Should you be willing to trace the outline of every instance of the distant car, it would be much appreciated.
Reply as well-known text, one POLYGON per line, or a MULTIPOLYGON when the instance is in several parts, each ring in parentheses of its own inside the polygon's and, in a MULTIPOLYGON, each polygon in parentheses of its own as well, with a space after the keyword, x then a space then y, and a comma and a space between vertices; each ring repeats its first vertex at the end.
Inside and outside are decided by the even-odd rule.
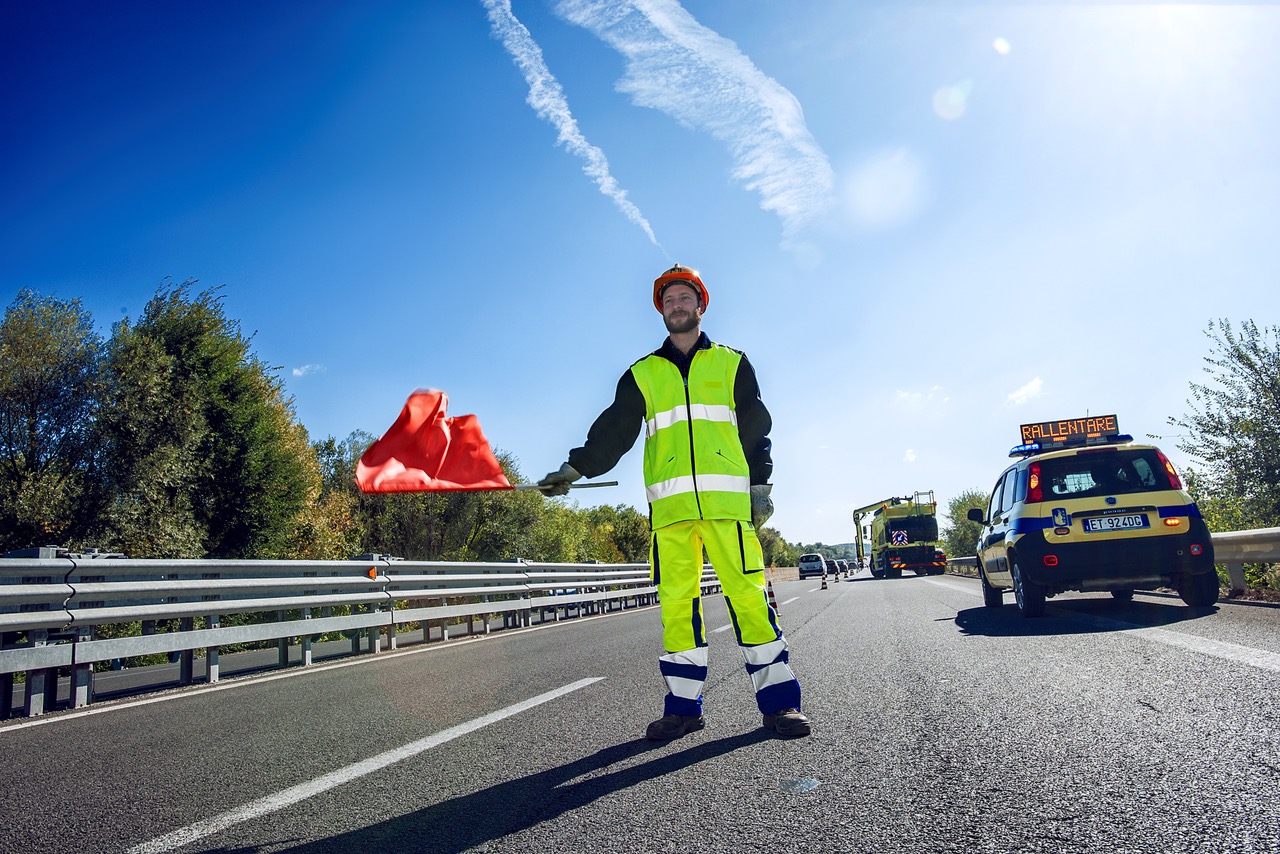
POLYGON ((824 557, 818 553, 806 553, 801 556, 798 563, 799 575, 801 579, 811 576, 822 576, 826 570, 824 557))
POLYGON ((836 563, 838 568, 838 571, 847 576, 850 570, 848 561, 845 559, 836 559, 836 563))
POLYGON ((1210 534, 1194 500, 1184 491, 1181 480, 1164 454, 1153 445, 1135 443, 1130 435, 1119 434, 1114 415, 1097 418, 1022 426, 1023 437, 1065 432, 1046 441, 1026 440, 1009 454, 1020 459, 999 476, 986 507, 969 509, 967 518, 981 525, 976 560, 986 607, 1001 607, 1003 591, 1011 589, 1024 617, 1043 615, 1046 598, 1065 591, 1109 591, 1116 599, 1129 600, 1137 589, 1174 588, 1189 607, 1208 607, 1217 601, 1219 586, 1210 534), (1075 437, 1069 430, 1077 422, 1103 426, 1075 437))
POLYGON ((834 576, 838 571, 836 560, 832 559, 826 559, 825 563, 827 573, 834 576))

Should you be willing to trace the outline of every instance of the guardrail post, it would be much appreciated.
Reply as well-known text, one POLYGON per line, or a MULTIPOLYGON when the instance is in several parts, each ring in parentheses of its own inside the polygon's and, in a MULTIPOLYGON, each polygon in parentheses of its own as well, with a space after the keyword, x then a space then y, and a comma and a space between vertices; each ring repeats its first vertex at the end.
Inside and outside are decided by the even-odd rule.
MULTIPOLYGON (((189 685, 193 683, 194 649, 184 649, 180 654, 179 680, 182 685, 189 685)), ((183 632, 191 632, 194 628, 194 617, 182 617, 179 622, 179 630, 183 632)))
MULTIPOLYGON (((301 637, 301 662, 303 667, 312 665, 312 635, 308 633, 304 633, 301 637)), ((305 606, 302 610, 302 616, 303 620, 308 620, 312 619, 311 609, 305 606)))
MULTIPOLYGON (((220 676, 219 653, 221 649, 217 646, 206 647, 206 670, 207 680, 210 685, 219 682, 220 676)), ((210 629, 215 629, 220 628, 220 615, 210 615, 207 619, 207 624, 210 629)))
MULTIPOLYGON (((381 644, 382 626, 378 624, 369 627, 367 631, 370 645, 369 654, 374 655, 378 654, 381 650, 381 644)), ((375 605, 370 608, 370 613, 381 613, 381 608, 375 605)))
POLYGON ((1247 583, 1242 562, 1228 562, 1226 565, 1232 595, 1238 595, 1247 589, 1247 583))
MULTIPOLYGON (((0 675, 0 719, 1 720, 7 719, 11 716, 13 709, 13 690, 15 682, 14 673, 8 672, 0 675)), ((14 632, 0 633, 0 649, 8 649, 16 644, 18 633, 14 632)))
MULTIPOLYGON (((282 637, 277 639, 278 667, 285 668, 288 666, 289 652, 289 638, 282 637)), ((287 618, 287 611, 276 611, 277 622, 285 622, 287 618)))
MULTIPOLYGON (((78 709, 89 705, 92 701, 93 673, 92 664, 73 664, 71 670, 71 698, 73 707, 78 709)), ((87 642, 93 640, 93 626, 77 626, 76 631, 76 637, 72 643, 87 642)))
MULTIPOLYGON (((48 680, 46 669, 28 671, 24 696, 24 715, 28 717, 43 715, 46 709, 46 684, 48 680)), ((33 629, 28 632, 28 638, 31 646, 36 647, 48 646, 48 631, 44 629, 33 629)), ((56 694, 56 680, 53 687, 56 694)))

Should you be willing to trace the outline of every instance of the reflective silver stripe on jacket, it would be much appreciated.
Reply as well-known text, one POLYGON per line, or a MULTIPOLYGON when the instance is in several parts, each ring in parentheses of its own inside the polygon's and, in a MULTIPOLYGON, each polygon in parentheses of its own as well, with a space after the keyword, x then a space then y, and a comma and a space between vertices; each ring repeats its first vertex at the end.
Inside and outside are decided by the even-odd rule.
POLYGON ((724 422, 737 427, 736 412, 728 405, 693 404, 689 406, 681 405, 666 411, 655 414, 653 418, 646 421, 646 435, 651 438, 659 430, 689 419, 691 409, 693 419, 717 422, 724 422))
MULTIPOLYGON (((750 493, 750 477, 716 474, 699 474, 696 479, 701 491, 733 492, 750 493)), ((695 478, 691 476, 680 476, 651 485, 646 488, 648 502, 652 504, 662 499, 681 494, 695 492, 695 478)))

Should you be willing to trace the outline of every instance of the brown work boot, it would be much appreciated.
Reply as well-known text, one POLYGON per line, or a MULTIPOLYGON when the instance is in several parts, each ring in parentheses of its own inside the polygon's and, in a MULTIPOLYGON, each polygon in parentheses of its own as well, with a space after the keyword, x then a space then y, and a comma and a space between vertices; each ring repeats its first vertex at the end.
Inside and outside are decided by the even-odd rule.
POLYGON ((785 737, 799 737, 808 736, 811 732, 811 724, 809 719, 797 709, 789 708, 772 713, 763 715, 763 727, 785 737))
POLYGON ((646 739, 653 741, 663 741, 675 739, 688 733, 702 729, 706 723, 702 715, 692 716, 669 714, 649 724, 646 731, 646 739))

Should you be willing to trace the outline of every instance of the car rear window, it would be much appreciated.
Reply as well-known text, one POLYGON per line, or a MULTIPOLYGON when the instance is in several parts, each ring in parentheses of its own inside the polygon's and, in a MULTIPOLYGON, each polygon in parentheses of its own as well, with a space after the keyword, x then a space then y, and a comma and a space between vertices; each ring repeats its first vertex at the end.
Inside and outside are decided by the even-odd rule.
POLYGON ((1070 456, 1047 459, 1041 462, 1041 476, 1046 496, 1069 498, 1124 494, 1171 488, 1155 449, 1126 449, 1095 452, 1083 452, 1070 456))

